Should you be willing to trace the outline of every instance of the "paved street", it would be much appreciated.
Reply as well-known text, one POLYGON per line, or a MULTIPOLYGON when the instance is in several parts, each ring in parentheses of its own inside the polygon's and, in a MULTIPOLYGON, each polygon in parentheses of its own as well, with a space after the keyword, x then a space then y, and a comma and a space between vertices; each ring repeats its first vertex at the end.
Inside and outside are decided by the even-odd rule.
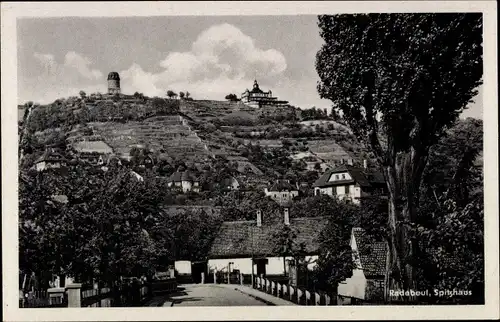
POLYGON ((173 301, 175 307, 180 306, 180 307, 187 306, 265 306, 266 304, 245 294, 231 288, 223 287, 211 284, 186 284, 179 286, 179 291, 170 296, 170 301, 173 301))

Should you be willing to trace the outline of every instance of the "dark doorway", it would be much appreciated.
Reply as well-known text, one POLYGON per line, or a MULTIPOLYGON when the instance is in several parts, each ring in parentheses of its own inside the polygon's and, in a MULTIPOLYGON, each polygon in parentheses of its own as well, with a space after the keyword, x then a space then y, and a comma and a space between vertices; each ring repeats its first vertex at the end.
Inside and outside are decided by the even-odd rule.
POLYGON ((257 276, 262 276, 260 275, 266 276, 266 266, 268 263, 268 261, 269 260, 260 258, 261 259, 255 259, 256 266, 257 270, 257 276))
POLYGON ((205 261, 201 261, 199 262, 192 262, 191 269, 192 274, 193 282, 198 284, 202 282, 202 273, 206 274, 205 275, 205 283, 207 280, 207 270, 208 272, 207 266, 207 262, 205 261))

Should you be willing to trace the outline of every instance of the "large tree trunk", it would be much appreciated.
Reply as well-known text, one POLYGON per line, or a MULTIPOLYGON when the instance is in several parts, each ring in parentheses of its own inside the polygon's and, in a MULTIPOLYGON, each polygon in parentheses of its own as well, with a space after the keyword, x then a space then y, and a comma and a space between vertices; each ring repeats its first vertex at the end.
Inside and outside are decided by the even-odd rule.
MULTIPOLYGON (((425 151, 419 151, 412 147, 410 151, 398 154, 390 164, 384 168, 384 174, 386 178, 389 196, 388 217, 388 246, 389 250, 388 259, 388 269, 386 272, 386 299, 390 300, 388 294, 390 290, 402 290, 406 291, 415 289, 415 257, 418 252, 418 243, 413 232, 414 225, 416 224, 416 209, 418 205, 418 191, 423 170, 426 160, 426 155, 425 151)), ((403 300, 410 301, 415 299, 403 296, 403 300)))

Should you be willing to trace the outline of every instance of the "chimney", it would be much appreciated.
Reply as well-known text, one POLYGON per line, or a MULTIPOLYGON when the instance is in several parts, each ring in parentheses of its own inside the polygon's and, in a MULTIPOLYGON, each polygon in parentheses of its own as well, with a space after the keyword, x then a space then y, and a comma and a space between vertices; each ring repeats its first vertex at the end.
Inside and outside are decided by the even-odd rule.
POLYGON ((290 208, 286 207, 284 209, 284 223, 285 225, 289 225, 290 224, 289 213, 289 209, 290 208))
POLYGON ((340 162, 341 165, 345 164, 344 163, 344 159, 341 159, 340 162))
POLYGON ((347 160, 348 165, 351 165, 352 167, 353 163, 353 158, 352 160, 351 158, 347 160))
POLYGON ((363 161, 363 168, 366 170, 368 167, 368 162, 365 158, 363 161))
POLYGON ((260 209, 258 209, 257 212, 257 220, 256 218, 257 227, 261 227, 262 223, 262 213, 260 209))

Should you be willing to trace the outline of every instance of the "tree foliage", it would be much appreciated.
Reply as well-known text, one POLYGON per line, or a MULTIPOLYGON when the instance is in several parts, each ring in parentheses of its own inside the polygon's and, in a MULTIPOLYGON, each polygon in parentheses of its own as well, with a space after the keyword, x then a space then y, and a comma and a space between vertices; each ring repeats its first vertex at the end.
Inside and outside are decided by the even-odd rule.
POLYGON ((458 116, 477 93, 477 87, 481 84, 482 70, 482 14, 468 13, 420 14, 375 14, 319 16, 320 35, 325 42, 317 55, 316 68, 321 81, 318 85, 319 96, 332 100, 334 108, 341 111, 343 118, 360 140, 370 148, 384 172, 389 191, 388 232, 391 265, 386 278, 393 288, 411 289, 415 287, 415 273, 413 262, 418 251, 418 242, 416 234, 411 228, 416 221, 419 196, 418 189, 427 160, 429 148, 437 142, 444 132, 456 122, 458 116), (385 135, 386 144, 381 144, 380 133, 385 135))
POLYGON ((165 234, 166 224, 164 220, 159 220, 160 206, 157 183, 152 180, 140 182, 125 169, 116 168, 103 172, 99 169, 76 166, 65 177, 49 171, 32 175, 22 174, 20 188, 20 269, 37 272, 49 271, 74 277, 83 282, 89 281, 93 278, 103 281, 109 281, 120 276, 133 276, 150 275, 154 269, 160 265, 162 260, 169 256, 167 247, 169 234, 165 234), (61 197, 66 195, 66 201, 58 201, 61 197))
POLYGON ((174 91, 170 90, 168 90, 167 93, 167 97, 171 98, 171 99, 177 96, 177 95, 174 91))
POLYGON ((227 100, 234 102, 234 101, 238 101, 238 98, 236 94, 231 93, 231 94, 226 95, 225 98, 227 100))
POLYGON ((458 123, 431 149, 428 166, 424 173, 421 189, 422 202, 419 208, 417 231, 422 246, 418 258, 419 288, 457 289, 472 290, 472 295, 464 298, 454 298, 465 303, 484 303, 484 218, 483 177, 481 159, 483 141, 482 120, 468 119, 458 123))

